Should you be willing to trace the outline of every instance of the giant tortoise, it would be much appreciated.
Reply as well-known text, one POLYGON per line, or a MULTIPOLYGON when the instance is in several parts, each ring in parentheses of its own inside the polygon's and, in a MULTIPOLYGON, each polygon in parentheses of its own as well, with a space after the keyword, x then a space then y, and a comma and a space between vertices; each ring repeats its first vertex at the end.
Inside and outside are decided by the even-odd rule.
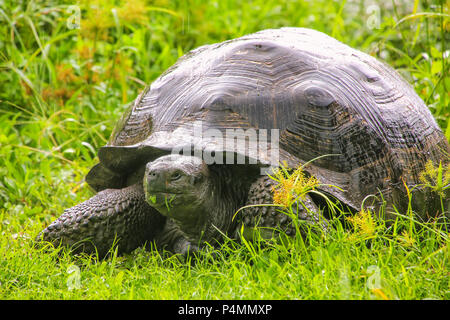
MULTIPOLYGON (((437 165, 448 160, 449 144, 427 107, 410 86, 396 71, 373 57, 352 48, 320 32, 304 28, 282 28, 262 31, 235 39, 200 47, 183 56, 139 95, 117 124, 106 146, 98 150, 99 163, 87 174, 86 181, 98 193, 86 201, 67 210, 38 235, 38 239, 75 247, 78 251, 106 253, 115 241, 120 252, 128 252, 147 242, 176 253, 185 253, 198 249, 202 243, 218 244, 224 235, 236 236, 242 225, 248 226, 287 227, 286 217, 274 207, 255 206, 236 212, 245 205, 271 202, 274 181, 267 174, 281 163, 291 168, 302 166, 306 174, 316 177, 320 182, 318 189, 351 210, 358 211, 363 204, 391 219, 393 210, 405 211, 409 203, 406 188, 417 191, 413 196, 413 205, 420 218, 440 214, 439 202, 420 186, 420 175, 429 161, 437 165)), ((323 202, 317 196, 307 195, 296 208, 299 219, 312 225, 322 223, 323 202)))

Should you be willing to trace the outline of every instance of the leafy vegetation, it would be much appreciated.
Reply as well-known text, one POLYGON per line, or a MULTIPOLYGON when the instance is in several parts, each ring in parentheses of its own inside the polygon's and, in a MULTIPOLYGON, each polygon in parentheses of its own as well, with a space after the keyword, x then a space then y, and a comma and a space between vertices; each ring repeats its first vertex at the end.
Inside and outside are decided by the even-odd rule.
MULTIPOLYGON (((106 142, 117 119, 143 88, 155 79, 182 55, 195 47, 236 37, 263 29, 293 26, 314 28, 385 61, 401 72, 428 106, 450 141, 449 51, 446 47, 450 32, 449 5, 444 1, 358 1, 343 0, 295 1, 259 0, 248 1, 152 0, 81 0, 77 2, 48 0, 20 1, 0 0, 0 298, 5 299, 248 299, 450 299, 448 233, 438 221, 426 224, 412 220, 410 213, 400 213, 395 223, 389 227, 368 212, 362 212, 350 219, 335 219, 330 222, 331 231, 325 235, 310 232, 305 242, 300 236, 283 243, 262 240, 240 244, 228 240, 221 248, 206 250, 194 264, 152 251, 137 250, 120 258, 112 251, 109 258, 101 261, 87 257, 73 257, 62 249, 33 249, 33 238, 63 211, 93 195, 82 179, 96 160, 96 150, 106 142)), ((449 179, 442 167, 429 169, 422 180, 442 191, 449 179)))

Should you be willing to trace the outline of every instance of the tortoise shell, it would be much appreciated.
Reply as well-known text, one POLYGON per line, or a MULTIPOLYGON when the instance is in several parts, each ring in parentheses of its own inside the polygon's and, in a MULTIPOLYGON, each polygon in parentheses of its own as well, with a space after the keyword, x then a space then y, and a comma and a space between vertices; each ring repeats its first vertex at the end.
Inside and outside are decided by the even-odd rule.
POLYGON ((271 161, 272 151, 278 152, 277 162, 285 161, 292 167, 313 160, 304 170, 314 175, 326 186, 322 188, 353 208, 359 208, 366 195, 384 191, 388 193, 404 183, 410 185, 416 184, 427 160, 438 163, 450 149, 447 141, 427 107, 405 80, 389 66, 320 32, 303 28, 283 28, 274 30, 266 30, 224 42, 200 47, 186 54, 142 92, 117 125, 107 145, 99 150, 100 163, 91 170, 86 181, 97 190, 126 186, 127 177, 141 165, 164 154, 187 147, 212 152, 233 152, 257 160, 257 164, 278 164, 271 161), (244 141, 249 139, 249 131, 268 135, 263 148, 238 150, 232 143, 225 143, 209 133, 239 132, 233 139, 244 141))

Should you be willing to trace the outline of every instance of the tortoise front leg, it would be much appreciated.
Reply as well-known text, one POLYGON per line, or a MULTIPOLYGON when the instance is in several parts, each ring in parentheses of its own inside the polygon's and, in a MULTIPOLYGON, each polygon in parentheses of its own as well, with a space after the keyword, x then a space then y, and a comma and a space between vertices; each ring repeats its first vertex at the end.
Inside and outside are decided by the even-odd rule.
POLYGON ((170 252, 184 256, 198 252, 199 248, 197 244, 190 241, 183 231, 181 231, 180 226, 172 219, 168 218, 161 232, 158 233, 155 237, 155 241, 156 247, 160 250, 166 250, 170 252))
POLYGON ((119 253, 127 253, 149 241, 153 240, 156 234, 164 228, 165 218, 146 203, 141 183, 136 184, 122 189, 106 189, 86 201, 71 208, 65 210, 63 214, 39 234, 35 241, 47 241, 56 245, 60 244, 67 247, 72 247, 73 252, 81 252, 92 253, 97 250, 99 257, 104 257, 115 241, 117 244, 119 253))
MULTIPOLYGON (((327 225, 326 219, 322 216, 320 210, 309 195, 305 195, 303 199, 296 201, 291 207, 293 215, 296 215, 300 223, 297 229, 291 218, 286 212, 289 209, 277 206, 271 206, 273 203, 273 193, 272 188, 277 182, 267 176, 263 176, 253 183, 250 188, 245 206, 257 205, 256 206, 245 208, 238 214, 244 228, 244 232, 243 236, 248 240, 252 240, 254 233, 256 227, 263 238, 271 238, 276 235, 281 231, 287 235, 292 237, 298 229, 304 237, 310 227, 318 227, 319 230, 326 231, 327 225)), ((241 233, 238 227, 237 233, 241 233)))

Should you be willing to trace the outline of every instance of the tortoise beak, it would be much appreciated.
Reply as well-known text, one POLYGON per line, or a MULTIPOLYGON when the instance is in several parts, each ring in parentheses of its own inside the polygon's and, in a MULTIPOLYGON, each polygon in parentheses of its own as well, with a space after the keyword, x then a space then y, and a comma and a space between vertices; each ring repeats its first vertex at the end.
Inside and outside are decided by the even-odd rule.
POLYGON ((147 164, 144 179, 146 179, 147 191, 151 192, 172 193, 177 190, 168 190, 173 188, 170 183, 180 179, 182 176, 179 170, 167 166, 163 164, 159 164, 155 166, 151 163, 147 164))
POLYGON ((147 181, 147 191, 152 192, 163 192, 167 189, 168 183, 167 175, 167 171, 156 168, 157 169, 147 169, 145 177, 147 181))

